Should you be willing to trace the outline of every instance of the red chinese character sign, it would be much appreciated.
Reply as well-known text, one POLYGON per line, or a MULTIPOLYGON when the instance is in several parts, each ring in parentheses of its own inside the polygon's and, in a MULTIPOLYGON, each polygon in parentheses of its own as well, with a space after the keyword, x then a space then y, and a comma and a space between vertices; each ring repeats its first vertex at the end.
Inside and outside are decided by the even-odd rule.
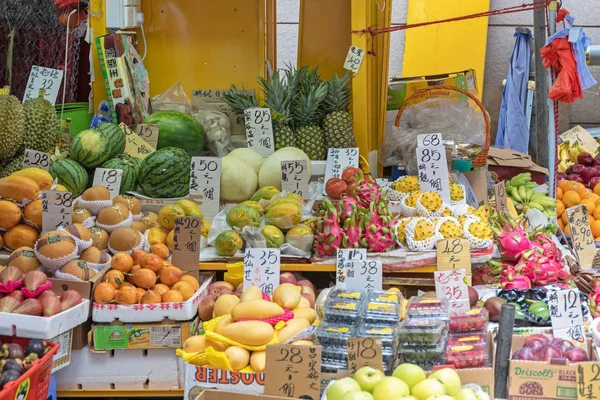
POLYGON ((465 310, 470 308, 468 292, 468 287, 466 283, 466 272, 463 268, 459 270, 435 271, 434 276, 436 292, 436 296, 440 299, 446 300, 448 303, 450 308, 456 310, 465 310))
POLYGON ((244 272, 243 289, 245 290, 251 286, 256 286, 263 292, 272 295, 275 288, 279 285, 280 269, 280 250, 269 248, 250 248, 245 250, 244 259, 244 272))

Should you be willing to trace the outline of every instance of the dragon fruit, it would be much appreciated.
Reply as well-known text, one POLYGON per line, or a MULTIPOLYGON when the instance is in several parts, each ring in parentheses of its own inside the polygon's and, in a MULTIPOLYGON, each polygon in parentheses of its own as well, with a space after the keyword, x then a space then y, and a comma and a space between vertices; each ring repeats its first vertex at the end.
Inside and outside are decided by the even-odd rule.
POLYGON ((492 274, 492 268, 486 265, 487 266, 480 266, 476 268, 473 272, 472 281, 473 286, 482 285, 486 285, 493 284, 497 282, 497 274, 492 274))
POLYGON ((359 180, 357 185, 353 193, 354 198, 355 198, 360 206, 364 208, 369 209, 372 203, 379 203, 382 198, 382 194, 381 188, 374 183, 364 180, 359 180))
POLYGON ((508 281, 506 278, 502 277, 500 281, 504 289, 512 289, 525 290, 531 288, 531 283, 530 279, 526 276, 522 275, 516 275, 512 281, 508 281))
POLYGON ((345 219, 343 227, 344 232, 342 240, 342 244, 344 248, 353 248, 368 247, 368 243, 366 241, 364 237, 364 218, 358 214, 356 207, 353 212, 345 219))
POLYGON ((338 212, 336 208, 330 200, 324 199, 322 203, 323 210, 321 211, 321 215, 316 224, 316 230, 314 240, 314 246, 317 256, 334 256, 337 250, 341 247, 343 235, 343 231, 339 225, 338 218, 338 212))
POLYGON ((356 209, 358 202, 354 197, 348 196, 344 196, 340 202, 338 203, 341 207, 340 214, 340 220, 343 224, 350 217, 351 217, 353 213, 356 209))
POLYGON ((376 252, 387 252, 394 249, 396 242, 393 226, 396 224, 392 217, 378 214, 374 209, 374 205, 372 204, 371 209, 371 213, 368 219, 365 223, 365 239, 368 245, 369 251, 376 252))
POLYGON ((600 315, 600 283, 595 285, 594 291, 589 294, 588 297, 588 302, 591 315, 595 318, 599 317, 600 315))
POLYGON ((534 242, 535 245, 539 245, 543 250, 544 256, 554 259, 556 261, 560 262, 562 258, 562 254, 550 237, 546 233, 538 232, 532 232, 531 238, 534 242))

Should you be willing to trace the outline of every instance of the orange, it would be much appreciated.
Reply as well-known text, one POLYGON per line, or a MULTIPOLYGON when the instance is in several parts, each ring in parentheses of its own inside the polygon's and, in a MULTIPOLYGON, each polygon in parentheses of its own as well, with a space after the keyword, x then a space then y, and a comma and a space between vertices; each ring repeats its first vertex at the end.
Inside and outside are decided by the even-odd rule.
POLYGON ((600 241, 600 237, 597 237, 593 240, 597 241, 600 241))
POLYGON ((592 215, 596 220, 600 220, 600 208, 597 203, 595 210, 592 215))
POLYGON ((600 237, 600 220, 596 220, 590 225, 592 232, 592 233, 595 238, 600 237))
POLYGON ((563 224, 562 219, 558 218, 557 221, 559 228, 564 231, 564 222, 563 224))
POLYGON ((568 224, 566 224, 563 230, 564 233, 568 235, 570 235, 570 228, 568 224))
POLYGON ((563 195, 563 191, 559 186, 557 189, 556 198, 557 200, 561 200, 563 195))
POLYGON ((586 194, 593 193, 593 191, 584 186, 582 186, 577 189, 576 190, 582 199, 586 194))
POLYGON ((589 199, 595 202, 597 202, 600 197, 600 196, 595 193, 591 192, 593 193, 588 193, 581 198, 584 199, 589 199))
POLYGON ((568 189, 568 185, 569 185, 571 181, 565 179, 561 181, 560 181, 557 187, 561 189, 563 193, 570 189, 568 189))
POLYGON ((563 196, 566 191, 576 190, 580 188, 584 186, 580 183, 575 181, 568 181, 561 189, 563 190, 563 196))
POLYGON ((568 191, 563 194, 563 198, 562 200, 564 204, 567 208, 572 207, 579 204, 581 200, 581 198, 579 194, 575 191, 568 191))
POLYGON ((581 200, 580 203, 581 205, 585 205, 587 209, 589 215, 593 215, 593 213, 596 207, 595 202, 591 200, 585 199, 586 200, 581 200))
POLYGON ((567 214, 565 211, 560 218, 564 226, 568 225, 568 221, 567 214))
POLYGON ((556 203, 556 212, 559 217, 563 214, 565 210, 565 206, 563 202, 561 200, 557 200, 556 203))
POLYGON ((597 184, 594 188, 593 190, 594 192, 595 193, 599 195, 600 195, 600 184, 597 184))

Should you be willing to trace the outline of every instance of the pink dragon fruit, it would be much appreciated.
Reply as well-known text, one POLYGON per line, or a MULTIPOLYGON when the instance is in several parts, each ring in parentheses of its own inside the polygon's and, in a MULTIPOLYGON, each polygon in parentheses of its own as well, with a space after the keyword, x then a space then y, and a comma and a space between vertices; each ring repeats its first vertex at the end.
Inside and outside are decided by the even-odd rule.
POLYGON ((332 202, 328 199, 324 199, 322 203, 323 210, 316 224, 316 230, 314 238, 314 246, 317 256, 334 256, 342 244, 343 232, 338 223, 338 211, 332 202))
POLYGON ((395 234, 393 227, 395 223, 394 219, 388 215, 380 215, 375 209, 375 202, 372 202, 370 208, 371 214, 365 222, 365 239, 368 245, 368 250, 374 252, 388 252, 394 249, 396 242, 395 234))
POLYGON ((596 285, 593 292, 591 292, 588 296, 588 300, 590 312, 593 317, 596 318, 600 316, 600 284, 596 284, 596 285))
POLYGON ((372 203, 378 204, 382 197, 382 192, 380 187, 374 183, 364 180, 360 180, 357 185, 353 193, 354 198, 357 200, 359 205, 364 208, 369 209, 372 203))
POLYGON ((354 197, 348 196, 344 196, 340 202, 338 203, 341 207, 340 214, 340 222, 345 223, 348 218, 351 217, 357 206, 358 202, 354 197))
POLYGON ((500 282, 503 288, 509 290, 507 289, 512 289, 525 290, 531 288, 531 283, 530 279, 526 276, 522 275, 516 275, 513 280, 509 281, 504 277, 501 278, 500 282))
POLYGON ((519 224, 513 231, 504 231, 497 234, 497 238, 500 249, 502 253, 502 259, 509 261, 516 261, 521 253, 532 248, 532 244, 523 228, 519 224))
POLYGON ((562 258, 562 254, 558 249, 556 245, 547 234, 540 232, 536 232, 532 235, 531 239, 538 245, 543 249, 544 256, 554 259, 556 261, 560 262, 562 258))
POLYGON ((343 227, 344 232, 343 236, 342 241, 343 248, 355 248, 368 247, 368 243, 365 241, 364 234, 364 218, 355 209, 350 216, 346 218, 343 227))
POLYGON ((473 272, 472 278, 472 282, 473 286, 482 285, 487 285, 497 283, 498 275, 492 272, 492 267, 485 265, 487 266, 478 266, 473 272))

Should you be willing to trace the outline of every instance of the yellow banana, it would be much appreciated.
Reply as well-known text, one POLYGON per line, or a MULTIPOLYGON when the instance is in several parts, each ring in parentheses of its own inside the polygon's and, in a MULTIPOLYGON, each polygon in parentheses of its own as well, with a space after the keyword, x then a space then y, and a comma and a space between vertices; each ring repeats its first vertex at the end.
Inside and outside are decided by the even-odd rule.
POLYGON ((577 161, 578 151, 577 146, 576 144, 572 144, 569 149, 569 158, 571 162, 576 163, 577 161))

